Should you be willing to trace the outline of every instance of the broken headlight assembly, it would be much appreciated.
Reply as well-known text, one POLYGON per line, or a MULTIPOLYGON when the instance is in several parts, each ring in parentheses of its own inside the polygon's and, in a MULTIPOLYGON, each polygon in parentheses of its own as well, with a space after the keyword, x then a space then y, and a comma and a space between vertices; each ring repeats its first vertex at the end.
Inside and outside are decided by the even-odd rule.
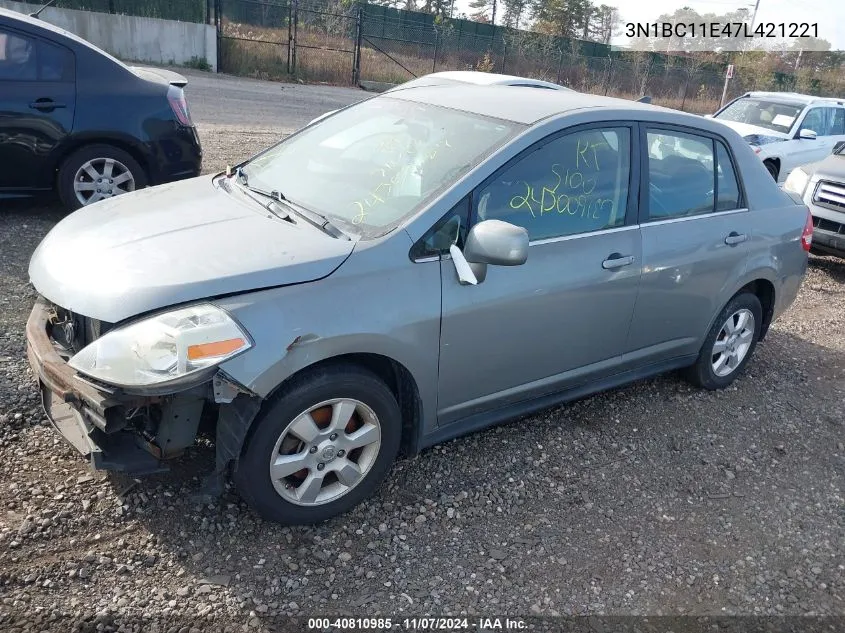
POLYGON ((237 322, 224 311, 210 304, 200 304, 151 316, 111 330, 84 348, 70 359, 69 365, 80 373, 104 383, 136 391, 147 392, 165 387, 188 388, 208 378, 217 365, 251 348, 253 344, 248 335, 237 322))

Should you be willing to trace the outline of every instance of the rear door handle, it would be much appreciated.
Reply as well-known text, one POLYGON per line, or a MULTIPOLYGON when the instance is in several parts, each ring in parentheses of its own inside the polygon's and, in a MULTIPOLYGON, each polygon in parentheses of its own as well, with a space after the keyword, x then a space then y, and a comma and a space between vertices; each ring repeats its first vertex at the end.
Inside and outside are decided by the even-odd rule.
POLYGON ((67 104, 56 102, 51 99, 47 98, 42 98, 30 103, 29 106, 31 109, 42 110, 51 110, 59 108, 65 108, 67 104))
POLYGON ((602 262, 602 267, 605 269, 617 269, 632 264, 634 261, 634 256, 624 256, 618 253, 612 253, 607 259, 602 262))
POLYGON ((725 244, 730 245, 736 245, 745 241, 749 238, 746 234, 739 234, 736 232, 731 232, 724 240, 725 244))

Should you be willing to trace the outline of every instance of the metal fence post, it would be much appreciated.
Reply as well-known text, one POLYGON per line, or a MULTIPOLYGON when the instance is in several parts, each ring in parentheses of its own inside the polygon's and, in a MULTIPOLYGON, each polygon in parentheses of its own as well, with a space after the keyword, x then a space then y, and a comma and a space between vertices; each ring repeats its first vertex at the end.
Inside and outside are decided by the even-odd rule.
POLYGON ((222 22, 222 6, 223 0, 213 0, 214 4, 214 18, 216 34, 216 40, 217 44, 216 51, 216 70, 218 73, 222 71, 222 31, 223 27, 222 22))
POLYGON ((604 95, 606 96, 609 90, 610 80, 612 79, 612 75, 613 57, 609 55, 608 59, 609 59, 607 76, 605 80, 605 88, 604 95))
POLYGON ((437 57, 438 53, 439 39, 439 32, 435 27, 435 38, 434 51, 432 68, 432 72, 436 72, 437 57))
POLYGON ((293 4, 292 0, 289 0, 288 5, 288 39, 287 72, 290 75, 292 71, 292 58, 293 36, 293 4))
MULTIPOLYGON (((502 59, 500 67, 500 73, 503 74, 505 73, 505 69, 507 52, 507 44, 503 36, 502 41, 502 59)), ((494 38, 491 44, 492 44, 491 48, 495 47, 495 28, 494 31, 494 38)))
POLYGON ((361 66, 362 38, 362 27, 364 12, 364 6, 358 4, 356 18, 356 38, 353 59, 353 72, 352 81, 353 85, 358 85, 360 80, 361 66))
POLYGON ((681 107, 681 111, 684 111, 685 103, 687 97, 688 89, 691 78, 690 74, 687 72, 687 78, 684 87, 681 107))
POLYGON ((557 76, 556 83, 560 84, 561 80, 563 54, 562 50, 559 50, 559 62, 557 72, 557 76))
POLYGON ((296 47, 298 20, 298 0, 292 0, 292 25, 291 38, 289 41, 290 63, 290 67, 289 74, 296 74, 296 47))

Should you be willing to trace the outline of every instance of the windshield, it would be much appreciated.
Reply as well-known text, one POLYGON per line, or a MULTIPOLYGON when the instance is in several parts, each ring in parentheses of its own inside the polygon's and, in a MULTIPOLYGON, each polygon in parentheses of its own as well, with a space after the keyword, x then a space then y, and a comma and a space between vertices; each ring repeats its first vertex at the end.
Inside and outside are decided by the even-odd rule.
POLYGON ((742 98, 732 103, 714 117, 715 118, 758 126, 781 133, 788 133, 804 106, 795 104, 750 98, 742 98))
POLYGON ((267 191, 278 191, 289 201, 351 226, 361 235, 380 235, 399 224, 524 127, 520 124, 492 119, 469 113, 387 97, 378 97, 350 107, 304 130, 254 158, 243 167, 250 186, 267 191))

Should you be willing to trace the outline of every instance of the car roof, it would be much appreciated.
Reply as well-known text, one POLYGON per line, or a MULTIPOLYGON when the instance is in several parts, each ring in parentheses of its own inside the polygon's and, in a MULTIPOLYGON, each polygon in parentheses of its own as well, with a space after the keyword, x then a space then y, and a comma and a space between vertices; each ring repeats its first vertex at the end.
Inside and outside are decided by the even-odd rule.
POLYGON ((586 108, 604 107, 631 111, 632 115, 639 111, 661 111, 687 117, 693 122, 701 118, 694 115, 686 115, 678 111, 628 100, 577 92, 572 90, 532 90, 531 98, 527 100, 524 91, 509 89, 508 85, 470 85, 453 83, 440 85, 412 87, 401 91, 385 93, 385 96, 435 105, 530 125, 554 115, 586 108))
POLYGON ((821 97, 792 92, 778 92, 756 91, 752 91, 741 95, 744 97, 764 98, 786 102, 807 105, 818 102, 833 103, 841 105, 845 105, 845 99, 830 97, 821 97))
POLYGON ((70 40, 75 44, 83 47, 97 54, 104 55, 114 62, 128 70, 123 62, 84 39, 73 33, 62 28, 40 19, 31 17, 29 15, 0 7, 0 16, 22 23, 31 28, 43 31, 39 34, 44 37, 49 38, 51 34, 70 40))
POLYGON ((479 85, 535 86, 554 89, 571 90, 571 89, 551 82, 530 78, 504 74, 483 72, 479 71, 442 71, 425 75, 426 78, 440 78, 448 80, 479 85))
POLYGON ((16 11, 7 9, 0 7, 0 16, 21 22, 29 26, 48 31, 65 36, 77 37, 67 31, 50 23, 44 21, 38 18, 34 18, 26 14, 16 11))
POLYGON ((480 86, 501 85, 519 87, 539 88, 566 91, 572 91, 572 89, 552 82, 525 77, 477 71, 441 71, 433 73, 426 74, 393 87, 387 92, 394 92, 420 86, 430 86, 448 84, 470 84, 480 86))

